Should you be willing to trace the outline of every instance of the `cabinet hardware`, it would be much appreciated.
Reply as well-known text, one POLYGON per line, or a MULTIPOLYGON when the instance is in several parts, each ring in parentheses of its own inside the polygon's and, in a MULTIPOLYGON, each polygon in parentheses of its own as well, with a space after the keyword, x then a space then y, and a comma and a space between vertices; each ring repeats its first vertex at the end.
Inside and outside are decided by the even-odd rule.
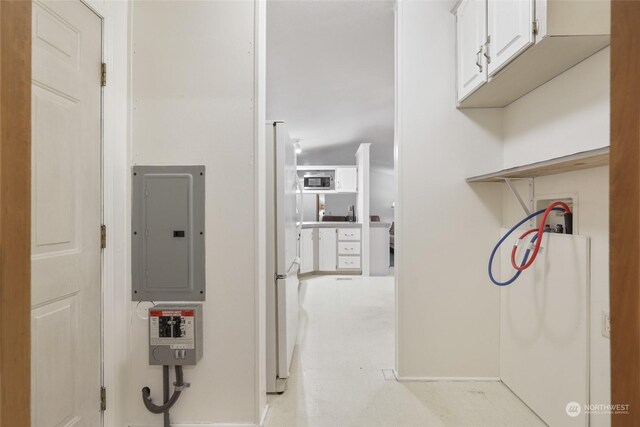
POLYGON ((478 66, 479 70, 479 72, 483 72, 483 68, 480 57, 483 47, 481 46, 479 50, 476 54, 476 65, 478 66))
POLYGON ((539 22, 540 21, 536 20, 532 22, 532 31, 533 35, 537 35, 539 31, 539 22))
POLYGON ((485 44, 484 45, 484 55, 486 59, 487 64, 490 64, 491 62, 491 58, 489 52, 489 48, 491 37, 490 39, 491 35, 487 36, 487 40, 485 44))

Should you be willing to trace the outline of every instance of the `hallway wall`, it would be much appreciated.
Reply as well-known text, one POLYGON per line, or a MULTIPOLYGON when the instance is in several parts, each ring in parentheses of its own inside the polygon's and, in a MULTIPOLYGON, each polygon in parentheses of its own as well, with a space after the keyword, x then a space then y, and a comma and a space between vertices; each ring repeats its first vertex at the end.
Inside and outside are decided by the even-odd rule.
MULTIPOLYGON (((498 326, 496 307, 498 291, 486 277, 486 260, 502 225, 510 225, 523 216, 517 201, 502 184, 466 184, 466 177, 609 145, 609 48, 601 51, 503 109, 455 109, 454 64, 454 18, 450 13, 451 1, 418 2, 406 1, 399 4, 399 52, 400 58, 397 166, 399 174, 396 229, 398 313, 398 373, 403 377, 498 376, 498 355, 493 353, 499 344, 495 336, 498 326)), ((578 232, 591 238, 591 301, 590 370, 591 404, 607 404, 610 400, 610 367, 609 340, 601 335, 601 315, 608 310, 608 167, 536 178, 536 196, 554 198, 558 193, 578 195, 578 232)), ((591 424, 599 426, 610 426, 609 416, 591 414, 591 424)))
MULTIPOLYGON (((204 356, 196 367, 185 367, 185 380, 191 383, 171 413, 173 423, 188 423, 257 425, 265 403, 263 378, 264 372, 263 347, 259 339, 261 320, 259 283, 265 284, 259 273, 260 266, 258 226, 260 219, 256 203, 258 187, 256 164, 259 160, 257 123, 264 124, 264 108, 258 103, 265 98, 258 96, 256 29, 264 24, 257 2, 137 1, 131 3, 131 162, 135 165, 206 165, 206 265, 207 299, 204 305, 204 356)), ((149 414, 141 402, 140 389, 147 384, 156 400, 161 396, 162 367, 148 365, 147 338, 148 322, 140 317, 146 310, 136 310, 137 303, 130 303, 127 376, 123 389, 127 425, 157 425, 161 416, 149 414)))
MULTIPOLYGON (((610 120, 609 67, 610 49, 606 48, 561 75, 505 108, 504 136, 505 167, 601 147, 609 146, 610 120)), ((601 329, 602 312, 609 312, 609 167, 596 168, 537 178, 535 182, 535 196, 541 199, 551 198, 559 194, 572 195, 577 198, 577 234, 589 236, 591 245, 590 322, 590 368, 591 402, 595 404, 610 404, 610 340, 602 336, 601 329)), ((504 204, 505 226, 510 226, 523 216, 516 198, 505 188, 504 204)), ((612 425, 608 414, 590 414, 591 427, 612 425)), ((516 183, 524 195, 526 183, 516 183)))
POLYGON ((501 187, 493 185, 469 186, 464 179, 484 171, 502 168, 502 115, 500 109, 457 110, 455 106, 455 81, 454 20, 450 12, 451 1, 404 1, 398 3, 397 137, 396 262, 398 318, 397 333, 397 372, 403 378, 471 377, 498 378, 498 336, 499 296, 497 287, 491 285, 486 278, 486 253, 497 236, 502 218, 501 187))

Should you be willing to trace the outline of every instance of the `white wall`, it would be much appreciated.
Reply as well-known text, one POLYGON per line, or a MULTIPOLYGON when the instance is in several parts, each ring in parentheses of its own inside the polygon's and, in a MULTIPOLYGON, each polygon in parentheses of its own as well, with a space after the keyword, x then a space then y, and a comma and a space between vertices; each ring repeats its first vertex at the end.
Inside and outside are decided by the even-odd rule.
POLYGON ((357 194, 325 194, 325 215, 329 215, 346 216, 348 213, 348 209, 350 205, 356 206, 357 202, 357 194))
POLYGON ((499 291, 486 277, 486 263, 491 244, 496 240, 502 220, 501 186, 492 185, 468 185, 464 179, 485 170, 502 168, 502 111, 489 109, 458 111, 455 107, 454 19, 450 12, 451 1, 400 1, 398 5, 398 58, 397 81, 398 88, 396 130, 397 145, 396 254, 397 313, 397 372, 402 377, 498 377, 498 333, 499 291))
MULTIPOLYGON (((505 138, 504 142, 505 162, 509 161, 508 166, 609 145, 609 49, 605 49, 550 82, 505 108, 505 138)), ((609 189, 608 166, 592 169, 543 177, 535 179, 535 193, 538 198, 551 198, 556 195, 577 193, 578 202, 575 206, 578 234, 589 236, 591 240, 591 303, 590 374, 591 404, 608 404, 610 400, 610 363, 609 340, 601 335, 601 312, 609 310, 609 271, 608 254, 609 250, 608 227, 609 222, 608 203, 609 189)), ((510 226, 524 215, 515 199, 505 188, 504 200, 505 226, 510 226)), ((610 426, 610 420, 607 415, 591 415, 591 426, 610 426)))
POLYGON ((504 168, 512 167, 609 145, 609 48, 606 48, 510 105, 504 109, 504 168))
MULTIPOLYGON (((264 402, 264 343, 260 341, 263 294, 258 285, 259 269, 261 237, 256 230, 264 220, 258 216, 257 193, 259 182, 255 165, 262 155, 257 147, 258 129, 263 128, 264 116, 257 76, 260 58, 256 53, 256 24, 261 24, 254 2, 194 1, 166 1, 162 2, 133 2, 131 12, 132 109, 131 122, 132 164, 204 164, 207 169, 206 194, 206 256, 207 300, 204 306, 204 356, 197 366, 185 368, 186 381, 191 383, 171 413, 173 422, 258 424, 264 402)), ((128 360, 126 382, 121 389, 126 405, 125 421, 133 425, 158 425, 160 418, 147 412, 141 401, 140 389, 149 384, 155 399, 161 396, 161 367, 148 367, 147 338, 147 323, 137 316, 134 302, 130 304, 130 327, 128 333, 128 360)))
POLYGON ((390 223, 394 221, 394 209, 391 207, 396 198, 395 175, 393 168, 388 168, 373 166, 370 170, 370 214, 380 216, 382 222, 386 222, 390 223))

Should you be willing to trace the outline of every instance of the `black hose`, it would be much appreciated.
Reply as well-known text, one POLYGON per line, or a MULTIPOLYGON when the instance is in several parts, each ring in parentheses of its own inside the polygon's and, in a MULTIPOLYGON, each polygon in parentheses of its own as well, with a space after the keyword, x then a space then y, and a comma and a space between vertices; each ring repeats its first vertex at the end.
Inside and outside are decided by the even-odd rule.
POLYGON ((175 365, 176 382, 174 384, 176 388, 169 400, 162 405, 158 405, 154 404, 150 396, 151 392, 149 387, 144 387, 142 390, 143 401, 146 409, 155 414, 161 414, 170 409, 177 401, 184 386, 184 382, 182 366, 175 365))
MULTIPOLYGON (((169 402, 170 395, 169 397, 170 390, 170 366, 166 365, 163 365, 163 403, 169 402)), ((171 427, 170 418, 170 413, 167 409, 163 414, 163 427, 171 427)))

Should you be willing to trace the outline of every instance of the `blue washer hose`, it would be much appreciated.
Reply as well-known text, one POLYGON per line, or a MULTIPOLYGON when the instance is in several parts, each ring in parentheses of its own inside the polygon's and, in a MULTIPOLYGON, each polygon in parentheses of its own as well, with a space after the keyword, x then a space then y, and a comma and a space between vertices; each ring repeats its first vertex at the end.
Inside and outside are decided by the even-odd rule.
MULTIPOLYGON (((546 209, 542 209, 531 214, 519 222, 510 229, 507 234, 500 239, 493 249, 490 256, 488 266, 488 274, 491 281, 498 286, 506 286, 512 284, 520 275, 523 271, 517 271, 509 280, 502 282, 497 281, 493 275, 492 270, 492 266, 494 258, 499 248, 504 241, 515 231, 522 225, 533 218, 544 213, 546 209)), ((521 266, 527 262, 531 249, 527 249, 522 260, 521 266)), ((537 232, 531 240, 532 244, 539 238, 537 232)), ((551 209, 553 210, 565 212, 563 208, 559 207, 551 209)))

